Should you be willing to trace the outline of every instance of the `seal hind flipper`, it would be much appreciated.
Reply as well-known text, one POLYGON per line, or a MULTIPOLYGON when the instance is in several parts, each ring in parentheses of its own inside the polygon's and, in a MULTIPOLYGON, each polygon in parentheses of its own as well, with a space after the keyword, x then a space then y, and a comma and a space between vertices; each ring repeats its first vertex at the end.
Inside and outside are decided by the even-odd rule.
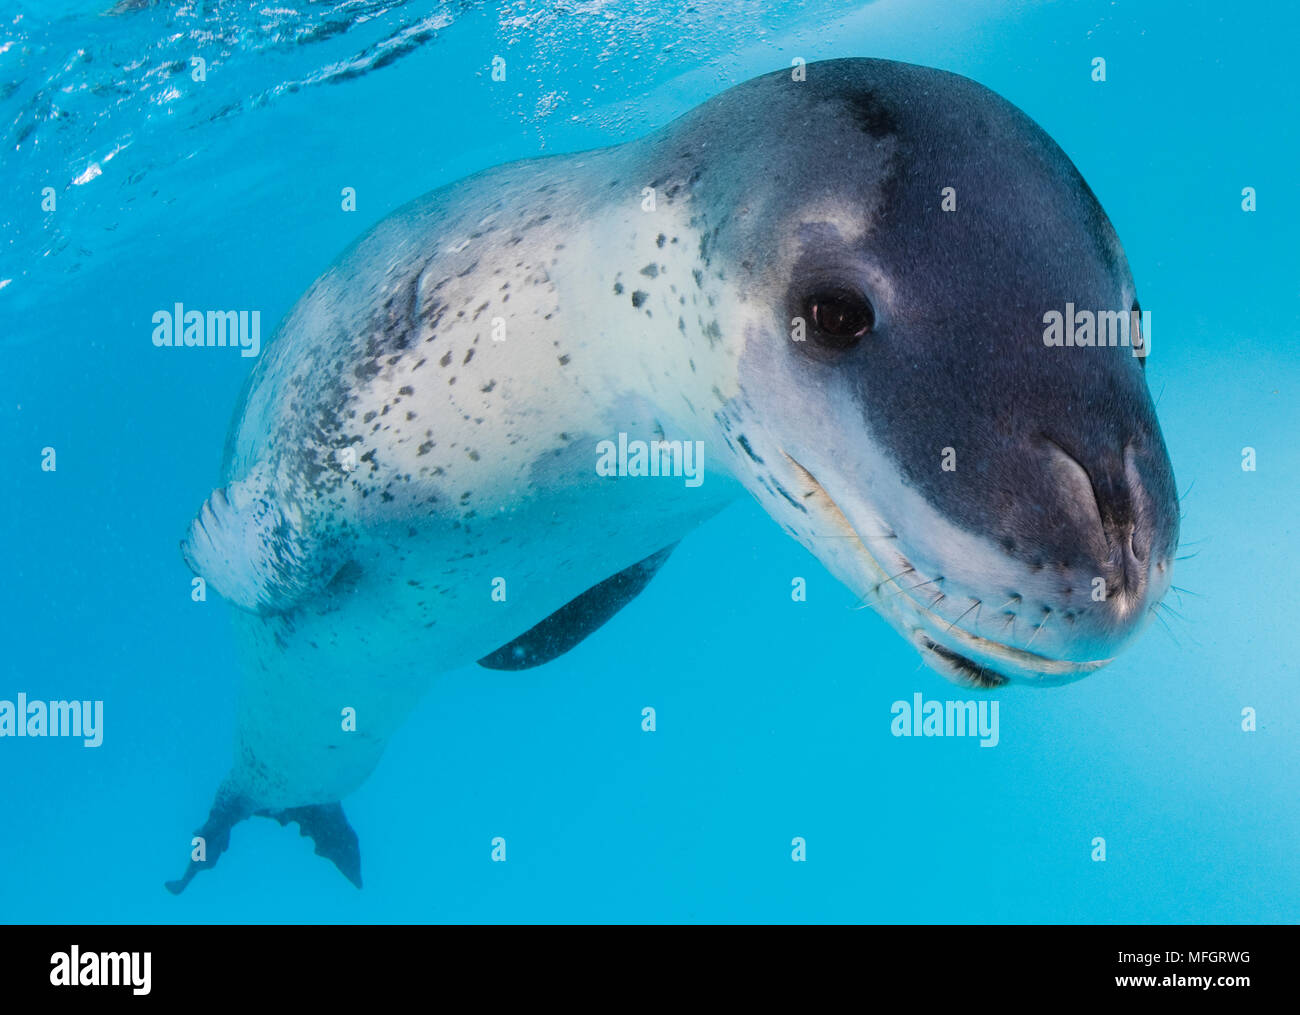
POLYGON ((298 822, 301 836, 312 838, 315 854, 330 860, 343 875, 359 890, 362 886, 359 841, 355 831, 350 825, 339 802, 327 804, 313 805, 273 811, 258 811, 257 815, 273 818, 283 826, 291 822, 298 822))
POLYGON ((520 670, 542 665, 569 651, 602 626, 641 592, 662 566, 678 544, 674 543, 602 581, 584 592, 507 644, 478 660, 480 666, 497 670, 520 670))
POLYGON ((192 523, 180 549, 188 566, 234 605, 257 614, 283 613, 324 584, 333 572, 307 533, 301 513, 281 501, 272 490, 268 470, 258 465, 247 476, 213 492, 192 523))
POLYGON ((316 854, 330 860, 347 879, 358 888, 362 888, 359 841, 338 802, 281 809, 253 811, 247 799, 224 789, 219 790, 207 822, 195 834, 205 840, 205 858, 201 861, 192 859, 182 878, 165 882, 165 887, 174 895, 180 894, 199 871, 214 867, 218 859, 229 847, 231 830, 234 825, 252 815, 274 818, 282 827, 294 821, 300 826, 300 836, 312 838, 316 854))
POLYGON ((222 787, 217 793, 207 821, 194 834, 204 840, 204 860, 191 859, 188 867, 180 879, 166 882, 165 887, 174 895, 180 894, 198 872, 215 866, 220 855, 228 849, 230 841, 230 832, 233 826, 248 817, 253 812, 245 798, 222 787))

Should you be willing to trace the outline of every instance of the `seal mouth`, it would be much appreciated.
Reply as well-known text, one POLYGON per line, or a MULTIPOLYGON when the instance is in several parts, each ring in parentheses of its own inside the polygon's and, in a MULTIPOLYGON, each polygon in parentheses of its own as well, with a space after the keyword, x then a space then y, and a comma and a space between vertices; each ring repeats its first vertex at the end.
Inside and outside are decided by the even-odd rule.
MULTIPOLYGON (((908 633, 913 644, 937 671, 958 683, 976 687, 999 687, 1015 681, 1045 686, 1073 681, 1110 663, 1112 658, 1078 661, 1054 658, 979 636, 942 617, 920 602, 905 589, 900 590, 917 616, 908 633)), ((799 476, 821 500, 825 511, 838 528, 855 543, 860 556, 880 579, 874 588, 878 590, 893 580, 835 500, 810 471, 782 449, 782 454, 799 476)), ((909 567, 913 566, 906 556, 895 550, 901 562, 909 567)))
POLYGON ((941 665, 936 667, 947 673, 960 683, 983 689, 990 689, 1003 686, 1011 682, 1010 678, 984 666, 941 645, 920 634, 919 641, 923 652, 932 653, 941 665))

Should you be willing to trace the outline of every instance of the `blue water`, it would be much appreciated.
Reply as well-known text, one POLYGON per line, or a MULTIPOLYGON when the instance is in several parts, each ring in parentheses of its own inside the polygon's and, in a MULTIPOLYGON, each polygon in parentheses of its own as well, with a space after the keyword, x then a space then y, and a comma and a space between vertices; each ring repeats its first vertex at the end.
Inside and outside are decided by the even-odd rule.
POLYGON ((49 739, 0 739, 0 920, 11 921, 1285 921, 1299 920, 1300 703, 1295 662, 1300 341, 1294 9, 1266 3, 698 3, 646 13, 633 4, 240 3, 147 4, 106 17, 107 3, 9 3, 0 18, 0 308, 5 644, 0 695, 104 700, 104 745, 49 739), (366 888, 358 893, 294 831, 260 819, 237 826, 232 850, 179 899, 166 894, 230 759, 238 676, 225 603, 193 603, 177 541, 217 479, 226 427, 251 361, 234 355, 171 355, 150 345, 150 314, 169 305, 261 307, 265 333, 344 246, 404 201, 486 165, 635 138, 734 83, 805 57, 880 56, 957 70, 998 91, 1038 120, 1079 166, 1116 226, 1157 329, 1149 372, 1185 509, 1171 614, 1109 668, 1064 689, 1000 689, 1000 745, 890 735, 893 701, 970 697, 920 665, 916 653, 750 502, 735 505, 688 537, 642 597, 577 649, 546 667, 513 674, 466 667, 441 677, 346 810, 361 839, 366 888), (489 81, 492 56, 508 59, 508 84, 489 81), (208 59, 207 83, 189 80, 190 56, 208 59), (808 578, 808 602, 790 602, 793 575, 808 578), (358 211, 339 211, 341 187, 357 188, 358 211), (490 862, 492 837, 508 839, 508 862, 490 862), (1258 212, 1240 210, 1244 186, 1257 188, 1258 212), (1107 82, 1089 79, 1094 56, 1107 59, 1107 82), (658 731, 641 732, 644 706, 657 709, 658 731), (807 862, 791 862, 793 837, 807 840, 807 862), (40 470, 44 447, 56 448, 57 472, 40 470), (41 211, 44 186, 56 191, 57 211, 41 211), (1257 711, 1257 731, 1241 730, 1244 707, 1257 711), (1241 469, 1243 447, 1256 449, 1257 470, 1241 469))

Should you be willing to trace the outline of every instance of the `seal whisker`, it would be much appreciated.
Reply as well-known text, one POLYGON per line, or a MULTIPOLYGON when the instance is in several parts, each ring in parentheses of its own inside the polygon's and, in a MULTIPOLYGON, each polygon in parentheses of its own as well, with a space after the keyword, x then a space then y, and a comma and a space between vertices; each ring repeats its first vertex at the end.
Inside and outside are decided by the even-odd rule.
POLYGON ((1167 611, 1182 622, 1187 623, 1187 618, 1176 610, 1165 601, 1161 600, 1155 604, 1155 608, 1159 609, 1163 609, 1167 611))
POLYGON ((1040 624, 1036 626, 1033 633, 1028 641, 1023 648, 1027 650, 1031 646, 1038 635, 1043 629, 1051 618, 1051 613, 1047 612, 1040 624))
POLYGON ((976 599, 971 607, 970 607, 950 623, 946 631, 951 631, 953 627, 957 624, 967 615, 973 610, 980 608, 981 600, 976 599))
POLYGON ((905 570, 890 578, 876 585, 874 591, 878 592, 881 588, 890 583, 895 582, 900 578, 910 573, 914 573, 915 568, 909 565, 905 570))
POLYGON ((941 582, 945 579, 941 578, 932 579, 906 588, 901 586, 887 598, 891 598, 905 592, 909 592, 927 585, 937 582, 941 582))
MULTIPOLYGON (((874 586, 870 594, 878 594, 883 587, 909 573, 913 573, 916 569, 909 565, 909 567, 898 574, 879 583, 874 586)), ((857 602, 849 608, 855 610, 859 610, 869 608, 871 604, 867 600, 869 596, 865 595, 858 598, 857 602)))
POLYGON ((1150 607, 1148 612, 1158 620, 1174 642, 1177 647, 1182 648, 1181 644, 1168 623, 1156 608, 1157 604, 1150 607))

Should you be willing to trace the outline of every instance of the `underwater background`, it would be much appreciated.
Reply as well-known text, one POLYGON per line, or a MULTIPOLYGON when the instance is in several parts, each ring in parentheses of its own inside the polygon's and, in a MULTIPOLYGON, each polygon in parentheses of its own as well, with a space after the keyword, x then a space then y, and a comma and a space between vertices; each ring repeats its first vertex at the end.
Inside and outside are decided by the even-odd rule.
POLYGON ((1300 406, 1296 9, 1271 3, 1071 2, 473 3, 325 2, 5 2, 0 10, 0 446, 4 564, 0 698, 103 700, 104 741, 0 738, 0 922, 773 921, 1006 922, 1296 922, 1300 917, 1300 698, 1296 663, 1300 406), (1066 688, 1000 688, 1000 743, 891 735, 893 701, 978 698, 921 666, 914 650, 746 499, 687 536, 647 591, 595 635, 552 664, 518 673, 467 667, 441 676, 345 809, 359 836, 366 887, 358 892, 293 829, 258 819, 236 826, 230 851, 179 899, 167 894, 231 758, 238 676, 227 606, 216 594, 196 604, 177 542, 218 479, 225 433, 252 360, 225 349, 169 351, 150 344, 152 312, 173 306, 260 308, 264 335, 351 240, 405 201, 485 166, 636 138, 739 81, 804 60, 866 55, 942 67, 974 78, 1027 111, 1072 157, 1118 229, 1153 328, 1148 374, 1183 499, 1182 544, 1167 612, 1113 665, 1066 688), (508 862, 490 862, 494 836, 509 841, 508 862), (808 579, 807 603, 791 601, 793 576, 808 579), (340 210, 341 188, 356 188, 357 211, 340 210), (492 57, 506 58, 507 81, 491 81, 492 57), (641 731, 643 707, 656 708, 657 731, 641 731), (805 839, 807 862, 791 862, 793 838, 805 839), (57 449, 57 471, 42 470, 43 448, 57 449), (191 80, 193 56, 206 60, 206 81, 191 80), (1244 187, 1256 188, 1257 211, 1242 210, 1244 187))

